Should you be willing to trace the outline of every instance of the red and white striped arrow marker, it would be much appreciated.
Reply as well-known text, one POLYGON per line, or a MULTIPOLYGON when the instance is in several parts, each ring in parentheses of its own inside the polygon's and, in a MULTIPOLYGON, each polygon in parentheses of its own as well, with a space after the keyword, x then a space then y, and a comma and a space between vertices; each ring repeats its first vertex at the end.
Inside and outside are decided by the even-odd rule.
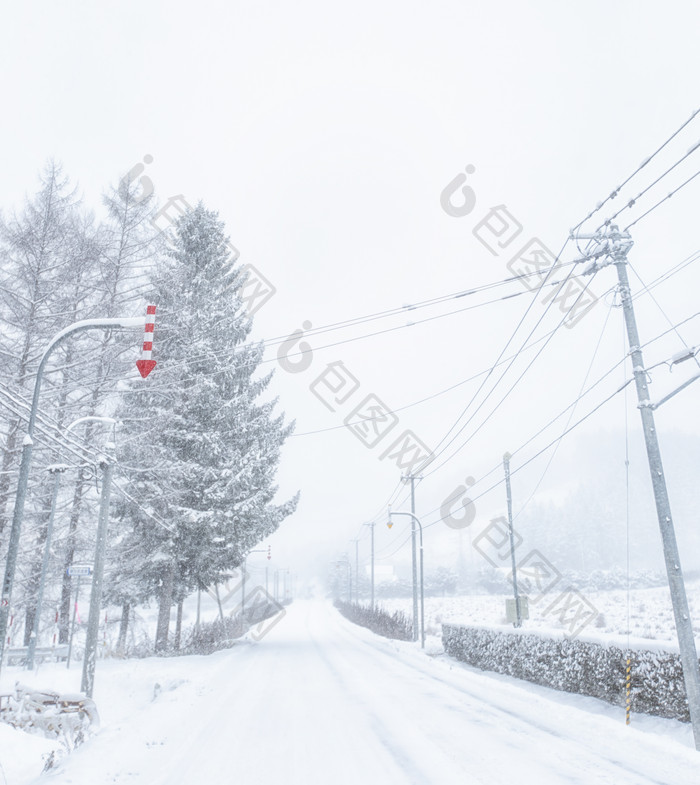
POLYGON ((148 305, 145 326, 144 339, 141 358, 135 363, 142 377, 146 378, 156 365, 156 361, 151 359, 153 339, 156 305, 148 305))

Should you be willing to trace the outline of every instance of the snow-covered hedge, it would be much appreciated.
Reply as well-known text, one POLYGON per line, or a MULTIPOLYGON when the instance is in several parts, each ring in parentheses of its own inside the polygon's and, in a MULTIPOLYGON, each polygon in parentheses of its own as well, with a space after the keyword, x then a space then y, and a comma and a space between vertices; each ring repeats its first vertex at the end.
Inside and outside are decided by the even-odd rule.
MULTIPOLYGON (((543 686, 602 699, 616 705, 625 705, 626 652, 619 648, 581 640, 540 636, 536 634, 443 624, 443 643, 446 653, 472 666, 522 679, 543 686)), ((679 655, 673 652, 632 649, 631 654, 631 710, 689 722, 689 715, 679 655)))

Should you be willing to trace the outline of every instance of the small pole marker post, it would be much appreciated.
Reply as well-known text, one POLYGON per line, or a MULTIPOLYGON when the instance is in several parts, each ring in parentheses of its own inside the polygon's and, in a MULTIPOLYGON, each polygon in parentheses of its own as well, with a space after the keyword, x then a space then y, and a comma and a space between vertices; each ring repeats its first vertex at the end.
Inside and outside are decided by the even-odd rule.
POLYGON ((626 725, 630 725, 631 720, 630 716, 631 710, 631 657, 629 653, 626 662, 626 725))

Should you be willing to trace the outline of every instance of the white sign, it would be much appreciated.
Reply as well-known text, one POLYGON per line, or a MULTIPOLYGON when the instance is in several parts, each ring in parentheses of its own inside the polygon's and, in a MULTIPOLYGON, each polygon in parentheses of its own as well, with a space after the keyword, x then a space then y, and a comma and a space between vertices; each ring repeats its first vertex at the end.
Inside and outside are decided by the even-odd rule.
POLYGON ((89 577, 92 573, 92 567, 85 565, 72 565, 67 568, 67 575, 71 577, 89 577))

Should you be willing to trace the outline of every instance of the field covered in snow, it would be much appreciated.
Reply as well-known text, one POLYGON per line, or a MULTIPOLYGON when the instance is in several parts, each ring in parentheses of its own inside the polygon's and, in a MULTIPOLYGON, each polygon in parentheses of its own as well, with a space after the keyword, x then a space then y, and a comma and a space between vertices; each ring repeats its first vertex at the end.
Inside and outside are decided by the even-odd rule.
MULTIPOLYGON (((581 632, 587 638, 613 635, 616 639, 630 635, 638 644, 663 645, 667 648, 676 649, 676 635, 669 590, 666 586, 641 589, 631 589, 629 594, 624 590, 589 592, 584 596, 598 611, 598 617, 581 632)), ((442 623, 494 626, 507 625, 504 600, 511 595, 483 595, 432 597, 425 597, 425 616, 426 634, 440 636, 442 623)), ((563 628, 555 614, 546 612, 552 600, 545 598, 538 604, 530 607, 530 618, 524 622, 524 629, 533 631, 540 630, 550 633, 561 632, 563 628)), ((700 580, 687 583, 687 593, 697 643, 700 650, 700 580)), ((378 605, 390 612, 400 610, 410 617, 412 613, 412 600, 408 598, 379 600, 378 605)))

